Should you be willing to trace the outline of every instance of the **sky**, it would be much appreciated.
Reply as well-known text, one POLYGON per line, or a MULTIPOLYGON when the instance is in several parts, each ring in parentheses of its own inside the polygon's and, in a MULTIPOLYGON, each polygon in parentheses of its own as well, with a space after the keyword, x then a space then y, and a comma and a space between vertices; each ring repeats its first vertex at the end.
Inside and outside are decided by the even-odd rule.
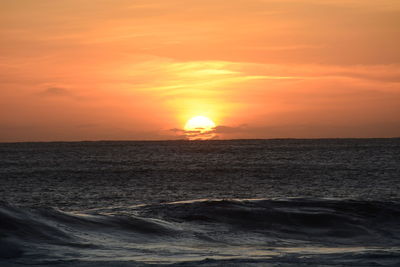
POLYGON ((327 138, 400 137, 400 0, 230 0, 64 0, 0 0, 0 142, 39 141, 118 140, 161 140, 186 138, 185 123, 194 116, 206 116, 216 123, 212 136, 219 139, 254 138, 327 138))

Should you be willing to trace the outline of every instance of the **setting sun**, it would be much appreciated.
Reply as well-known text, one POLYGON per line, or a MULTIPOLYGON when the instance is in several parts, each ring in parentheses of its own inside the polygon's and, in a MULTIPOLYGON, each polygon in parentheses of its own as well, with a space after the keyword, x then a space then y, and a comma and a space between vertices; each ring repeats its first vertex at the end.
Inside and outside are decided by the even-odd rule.
POLYGON ((184 128, 185 128, 186 131, 197 131, 195 130, 201 131, 203 132, 212 130, 216 125, 215 124, 212 120, 204 116, 198 116, 191 118, 186 124, 184 128))
POLYGON ((187 121, 184 128, 186 136, 191 140, 195 140, 202 139, 200 140, 210 139, 214 137, 216 135, 212 132, 216 126, 216 124, 210 119, 204 116, 196 116, 187 121))

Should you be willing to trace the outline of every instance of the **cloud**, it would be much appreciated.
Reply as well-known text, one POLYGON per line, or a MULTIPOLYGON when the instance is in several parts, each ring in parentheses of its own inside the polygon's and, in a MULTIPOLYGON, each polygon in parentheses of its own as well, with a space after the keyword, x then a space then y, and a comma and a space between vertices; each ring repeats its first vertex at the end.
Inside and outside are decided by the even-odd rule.
POLYGON ((195 140, 197 140, 214 139, 219 137, 215 134, 214 129, 208 131, 204 131, 204 128, 197 128, 193 130, 187 130, 176 128, 175 128, 168 130, 174 133, 176 137, 184 139, 195 140))
POLYGON ((58 87, 49 87, 39 93, 39 95, 44 96, 48 96, 52 97, 54 96, 58 97, 61 96, 72 97, 73 95, 70 91, 64 88, 58 87))
POLYGON ((37 93, 38 96, 48 98, 67 98, 77 100, 87 100, 88 98, 87 96, 83 96, 80 94, 73 91, 72 90, 61 87, 53 86, 55 87, 49 87, 37 93))
POLYGON ((173 129, 169 129, 169 131, 176 133, 176 134, 184 132, 184 130, 183 129, 175 128, 171 128, 173 129))
POLYGON ((177 128, 173 128, 169 130, 179 137, 182 138, 193 140, 200 139, 217 139, 221 136, 219 135, 233 134, 246 132, 249 130, 248 129, 247 125, 243 124, 244 125, 234 126, 219 125, 208 131, 204 131, 204 129, 202 128, 198 128, 194 130, 190 130, 190 131, 182 129, 177 128))
POLYGON ((226 134, 239 133, 247 131, 247 127, 248 128, 246 124, 245 124, 238 126, 233 126, 235 127, 230 126, 220 125, 215 127, 213 131, 215 133, 226 134))

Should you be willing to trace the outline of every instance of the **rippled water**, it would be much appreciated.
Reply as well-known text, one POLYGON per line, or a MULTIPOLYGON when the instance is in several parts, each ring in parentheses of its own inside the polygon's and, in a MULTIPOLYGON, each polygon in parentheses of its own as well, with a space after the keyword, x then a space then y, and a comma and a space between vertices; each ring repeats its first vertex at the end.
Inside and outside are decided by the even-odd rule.
POLYGON ((35 143, 0 144, 0 194, 2 202, 0 206, 0 265, 49 264, 77 266, 166 264, 216 266, 230 264, 237 266, 253 265, 314 266, 347 265, 372 266, 379 265, 398 266, 400 262, 400 139, 343 139, 339 140, 272 140, 125 142, 35 143))

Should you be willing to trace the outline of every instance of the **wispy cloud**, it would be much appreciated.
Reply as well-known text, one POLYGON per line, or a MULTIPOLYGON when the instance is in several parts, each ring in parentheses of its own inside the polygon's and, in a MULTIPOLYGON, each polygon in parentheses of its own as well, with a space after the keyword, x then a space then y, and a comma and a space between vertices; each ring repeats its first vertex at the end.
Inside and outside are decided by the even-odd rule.
POLYGON ((216 139, 220 138, 220 135, 233 134, 237 134, 242 133, 248 131, 248 126, 244 124, 243 125, 237 126, 233 126, 219 125, 215 127, 210 130, 206 130, 206 129, 200 127, 195 129, 189 130, 182 129, 178 128, 173 128, 169 130, 169 131, 173 132, 176 136, 192 140, 199 139, 216 139))
POLYGON ((243 125, 237 126, 232 126, 220 125, 215 127, 213 131, 218 134, 233 134, 240 133, 244 132, 248 130, 248 125, 244 124, 243 125))
POLYGON ((50 98, 54 99, 55 98, 65 98, 69 99, 80 100, 85 99, 77 93, 69 89, 61 87, 55 87, 57 86, 53 87, 49 87, 42 90, 37 93, 38 96, 45 98, 50 98))
POLYGON ((69 90, 64 88, 58 87, 49 87, 45 89, 38 93, 38 95, 48 97, 72 97, 73 95, 69 90))

